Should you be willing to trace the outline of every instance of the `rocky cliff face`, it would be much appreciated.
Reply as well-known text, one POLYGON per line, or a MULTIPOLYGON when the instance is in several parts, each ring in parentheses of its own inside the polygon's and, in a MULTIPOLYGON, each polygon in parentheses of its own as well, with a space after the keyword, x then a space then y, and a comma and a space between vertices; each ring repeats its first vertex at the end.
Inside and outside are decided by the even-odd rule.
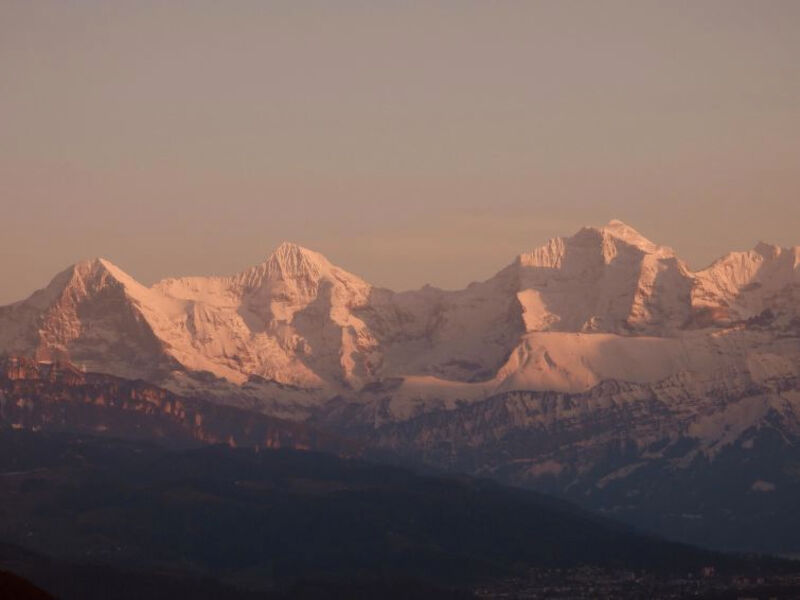
POLYGON ((56 276, 50 284, 24 301, 0 308, 0 346, 5 354, 30 356, 40 360, 71 360, 77 363, 105 366, 102 371, 120 375, 153 378, 178 366, 166 351, 168 345, 159 337, 162 308, 176 308, 170 303, 157 304, 152 293, 107 261, 96 259, 76 264, 56 276))
POLYGON ((43 363, 30 359, 13 357, 0 360, 0 428, 34 430, 80 432, 159 441, 170 444, 210 443, 265 448, 287 448, 322 450, 347 455, 357 452, 356 445, 302 424, 284 421, 256 413, 197 399, 180 397, 166 390, 142 381, 133 381, 102 374, 86 373, 65 362, 43 363))

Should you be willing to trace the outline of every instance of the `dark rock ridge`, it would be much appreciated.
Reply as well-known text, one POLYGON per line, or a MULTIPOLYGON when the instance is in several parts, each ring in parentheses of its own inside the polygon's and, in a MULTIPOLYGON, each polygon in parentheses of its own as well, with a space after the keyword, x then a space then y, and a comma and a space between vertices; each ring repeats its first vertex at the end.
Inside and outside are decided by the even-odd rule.
POLYGON ((38 362, 29 358, 9 357, 0 359, 0 429, 14 429, 83 432, 137 439, 158 440, 172 444, 208 443, 261 448, 291 448, 305 450, 322 450, 344 455, 354 454, 358 450, 356 445, 306 425, 282 420, 257 413, 194 398, 186 398, 140 380, 134 381, 103 374, 83 372, 67 362, 38 362))
POLYGON ((458 409, 424 414, 404 422, 354 428, 352 424, 373 417, 359 414, 366 408, 353 405, 339 408, 325 418, 368 439, 370 447, 387 450, 386 456, 403 456, 409 461, 482 476, 555 494, 653 531, 688 542, 736 550, 800 553, 800 518, 795 508, 800 500, 800 393, 800 378, 786 377, 757 382, 745 377, 732 377, 687 390, 680 380, 669 379, 654 385, 607 381, 582 394, 522 391, 505 393, 458 409))
POLYGON ((182 445, 203 443, 262 448, 318 449, 344 456, 362 456, 478 475, 556 495, 640 527, 678 540, 725 549, 791 553, 800 552, 800 517, 795 508, 800 500, 800 399, 798 378, 780 377, 756 381, 740 373, 687 387, 679 376, 652 385, 606 381, 582 394, 520 391, 501 394, 460 407, 426 413, 402 422, 374 426, 377 407, 334 400, 314 420, 300 424, 196 398, 182 397, 151 384, 82 371, 67 363, 44 363, 22 358, 0 359, 0 428, 88 433, 182 445))
MULTIPOLYGON (((449 586, 468 586, 512 575, 524 575, 530 567, 567 568, 591 565, 661 573, 697 573, 708 564, 731 573, 750 568, 797 568, 781 561, 762 561, 710 552, 636 533, 631 529, 541 494, 468 477, 423 476, 402 468, 339 458, 329 454, 282 449, 258 451, 221 445, 172 450, 155 444, 61 433, 0 431, 0 530, 3 541, 63 563, 110 568, 133 574, 181 573, 246 590, 291 589, 298 580, 323 578, 351 584, 364 577, 400 581, 411 578, 449 586)), ((129 598, 109 589, 106 594, 65 594, 44 568, 17 571, 64 598, 129 598)), ((344 597, 385 598, 387 593, 377 589, 373 594, 340 594, 344 597)), ((75 579, 86 579, 90 571, 75 569, 75 579)), ((180 598, 206 598, 210 595, 176 594, 180 598)), ((233 597, 220 591, 215 598, 233 597)))

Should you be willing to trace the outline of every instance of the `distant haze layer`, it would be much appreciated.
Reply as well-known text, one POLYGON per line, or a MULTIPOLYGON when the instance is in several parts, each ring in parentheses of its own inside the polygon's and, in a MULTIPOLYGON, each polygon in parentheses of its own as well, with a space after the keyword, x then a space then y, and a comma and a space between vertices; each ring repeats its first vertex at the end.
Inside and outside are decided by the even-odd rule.
POLYGON ((4 0, 0 12, 0 305, 23 298, 55 272, 85 257, 106 256, 147 284, 168 275, 232 273, 263 259, 282 239, 304 244, 372 282, 395 289, 415 288, 427 282, 452 289, 492 275, 498 265, 558 234, 570 234, 583 225, 621 217, 655 241, 669 244, 696 269, 732 248, 751 248, 758 239, 787 246, 800 243, 800 5, 797 1, 669 3, 663 2, 448 2, 422 3, 197 1, 192 3, 4 0))

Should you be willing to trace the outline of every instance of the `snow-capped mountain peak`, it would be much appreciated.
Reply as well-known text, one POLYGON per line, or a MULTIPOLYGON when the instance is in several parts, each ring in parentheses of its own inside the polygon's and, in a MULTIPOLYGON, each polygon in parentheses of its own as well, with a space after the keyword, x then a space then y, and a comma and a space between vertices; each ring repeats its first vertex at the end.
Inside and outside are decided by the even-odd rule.
POLYGON ((607 261, 612 260, 619 252, 618 246, 621 244, 638 250, 646 254, 652 254, 662 258, 673 257, 675 253, 671 248, 654 243, 632 227, 620 220, 614 219, 600 227, 585 227, 569 239, 576 243, 581 242, 586 243, 595 240, 601 244, 607 261))
POLYGON ((582 270, 600 262, 609 264, 623 254, 639 258, 643 255, 652 255, 658 258, 672 258, 676 255, 671 248, 656 244, 648 239, 632 227, 619 220, 615 219, 603 226, 587 226, 582 228, 572 236, 553 238, 540 247, 520 255, 517 260, 524 266, 548 268, 563 268, 568 259, 572 268, 582 270))
POLYGON ((122 290, 129 288, 136 290, 147 290, 118 267, 106 259, 102 258, 93 258, 79 261, 55 276, 47 287, 34 293, 30 299, 36 304, 44 303, 43 308, 57 301, 63 302, 67 301, 76 302, 83 298, 97 293, 104 289, 111 288, 122 290))
POLYGON ((99 257, 82 261, 75 264, 72 268, 74 283, 81 282, 85 284, 105 285, 112 284, 117 284, 122 286, 134 295, 147 292, 147 288, 141 284, 123 270, 107 259, 99 257))
POLYGON ((602 226, 597 228, 620 239, 628 241, 634 244, 642 243, 650 245, 653 245, 651 241, 646 238, 634 228, 621 220, 617 219, 611 219, 609 222, 602 226))
POLYGON ((361 282, 360 278, 334 265, 322 254, 291 242, 284 242, 277 246, 265 261, 246 270, 235 276, 234 280, 245 289, 254 290, 266 285, 273 285, 282 283, 308 289, 312 294, 317 289, 320 281, 327 280, 335 282, 339 280, 349 280, 361 282))
POLYGON ((548 330, 571 331, 661 333, 679 328, 689 316, 688 300, 691 283, 688 270, 670 248, 653 243, 631 227, 618 220, 613 220, 604 226, 583 228, 571 236, 552 239, 541 247, 520 256, 517 261, 519 269, 519 298, 527 331, 548 330))
POLYGON ((317 279, 333 266, 324 255, 291 242, 283 242, 275 249, 263 264, 265 273, 269 278, 281 279, 297 277, 309 277, 317 279))

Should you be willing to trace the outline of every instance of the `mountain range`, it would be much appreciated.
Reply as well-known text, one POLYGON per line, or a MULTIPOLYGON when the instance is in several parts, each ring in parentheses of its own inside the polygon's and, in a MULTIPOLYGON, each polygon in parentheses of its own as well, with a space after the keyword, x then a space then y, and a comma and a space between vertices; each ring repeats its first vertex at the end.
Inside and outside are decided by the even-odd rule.
MULTIPOLYGON (((588 227, 520 255, 490 279, 453 291, 429 287, 400 293, 377 287, 331 263, 322 255, 294 244, 282 243, 263 263, 229 277, 182 277, 144 286, 106 259, 75 263, 26 300, 0 308, 0 353, 46 364, 68 360, 80 370, 145 382, 209 405, 224 404, 358 440, 374 450, 412 461, 484 475, 568 497, 584 505, 681 539, 732 548, 800 552, 800 534, 777 535, 781 521, 800 497, 800 373, 800 247, 784 248, 761 243, 751 250, 727 254, 704 269, 694 272, 668 247, 655 244, 619 220, 600 227, 588 227)), ((22 417, 4 412, 7 423, 22 417)))
POLYGON ((455 292, 428 287, 400 294, 379 288, 336 266, 320 254, 290 243, 281 244, 263 263, 229 277, 191 277, 166 279, 146 288, 106 259, 83 260, 60 273, 44 288, 21 302, 0 308, 0 351, 10 355, 31 356, 44 360, 67 359, 89 370, 156 382, 179 391, 191 386, 211 394, 215 387, 256 399, 263 411, 302 420, 328 399, 337 395, 366 401, 392 386, 392 420, 401 420, 437 399, 469 401, 512 390, 585 391, 606 378, 650 384, 687 371, 705 376, 733 369, 758 380, 795 371, 796 336, 800 331, 800 247, 781 248, 760 243, 751 251, 729 253, 704 270, 693 272, 667 247, 656 245, 619 220, 600 228, 585 227, 571 237, 554 239, 538 249, 522 254, 492 278, 455 292))

